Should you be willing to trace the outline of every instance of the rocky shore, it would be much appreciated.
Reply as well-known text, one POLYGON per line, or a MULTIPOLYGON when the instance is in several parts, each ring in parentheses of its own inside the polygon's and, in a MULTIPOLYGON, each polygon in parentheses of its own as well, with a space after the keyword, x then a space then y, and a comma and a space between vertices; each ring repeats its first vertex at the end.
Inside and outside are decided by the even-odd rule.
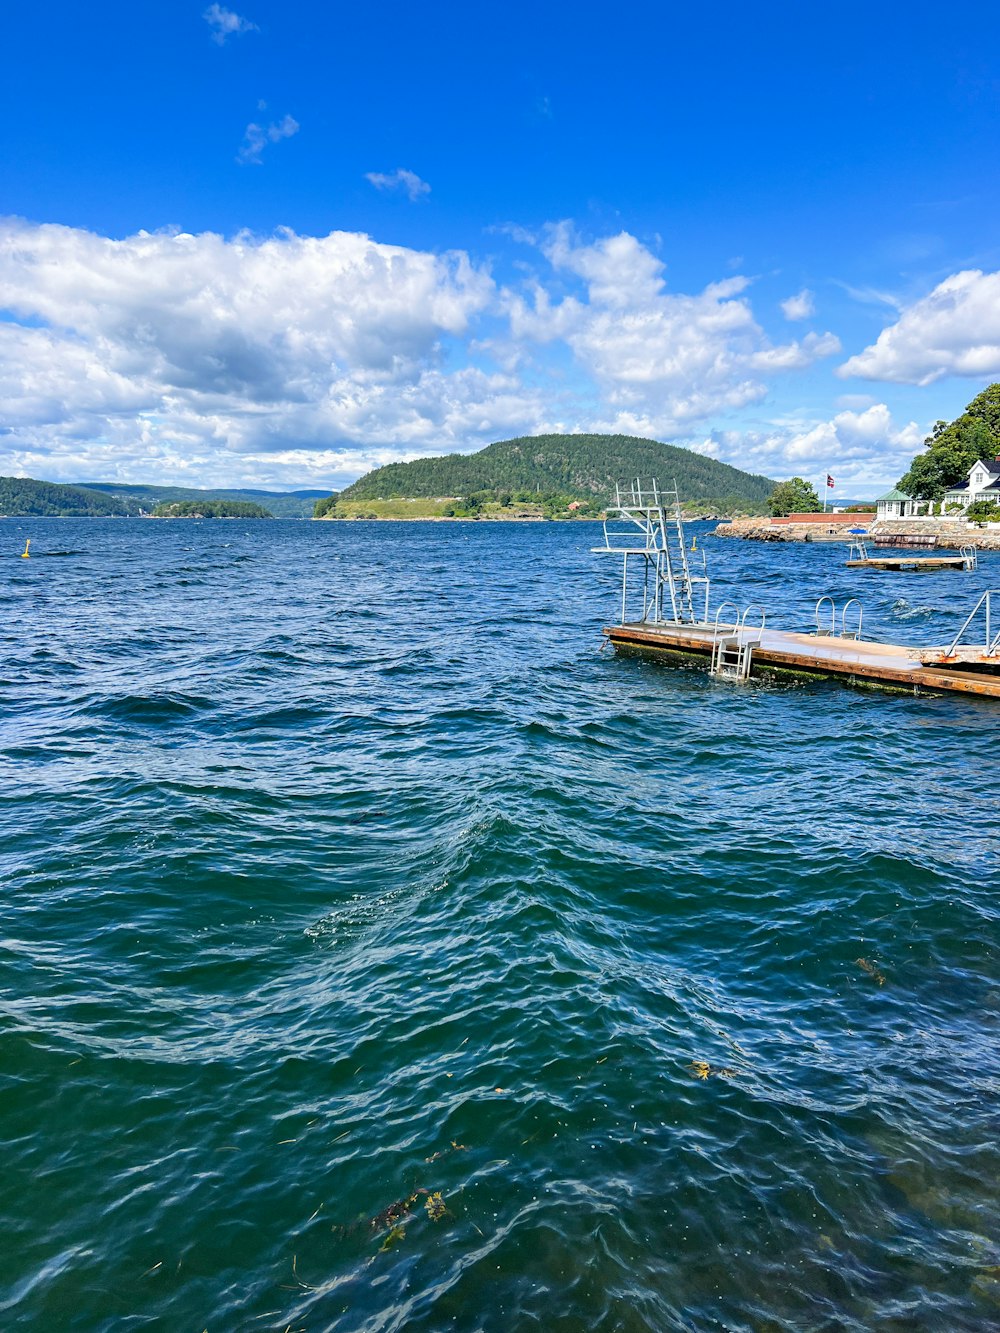
MULTIPOLYGON (((930 537, 936 538, 935 546, 948 548, 969 545, 981 550, 1000 550, 1000 524, 983 524, 960 519, 910 518, 878 520, 868 527, 867 539, 874 544, 881 539, 917 538, 922 545, 930 537)), ((831 515, 829 522, 777 523, 768 518, 743 518, 721 523, 715 530, 715 535, 757 541, 810 541, 849 540, 849 529, 866 526, 864 515, 831 515)))

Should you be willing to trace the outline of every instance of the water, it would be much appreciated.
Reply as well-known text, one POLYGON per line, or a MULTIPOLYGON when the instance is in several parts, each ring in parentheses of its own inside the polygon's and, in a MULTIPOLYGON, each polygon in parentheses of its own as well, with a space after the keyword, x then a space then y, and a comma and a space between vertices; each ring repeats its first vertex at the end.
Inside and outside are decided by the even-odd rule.
MULTIPOLYGON (((0 1205, 0 1325, 59 1330, 570 1330, 984 1329, 1000 1319, 1000 1261, 995 1213, 998 1014, 996 705, 975 698, 886 696, 825 684, 745 688, 599 651, 601 623, 614 618, 618 568, 590 554, 593 525, 0 522, 0 870, 0 1130, 5 1146, 0 1205)), ((984 556, 978 575, 849 573, 842 545, 774 546, 712 540, 719 597, 741 586, 779 622, 807 627, 817 595, 861 593, 869 632, 915 642, 943 640, 981 588, 1000 584, 1000 557, 984 556)))

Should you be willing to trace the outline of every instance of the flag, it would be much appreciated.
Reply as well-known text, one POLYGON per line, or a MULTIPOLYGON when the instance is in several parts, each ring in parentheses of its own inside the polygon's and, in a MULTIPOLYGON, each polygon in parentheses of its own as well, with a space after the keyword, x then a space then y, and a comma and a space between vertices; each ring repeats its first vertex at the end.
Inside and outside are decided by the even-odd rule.
POLYGON ((827 488, 834 488, 834 479, 827 473, 826 480, 826 484, 827 488))

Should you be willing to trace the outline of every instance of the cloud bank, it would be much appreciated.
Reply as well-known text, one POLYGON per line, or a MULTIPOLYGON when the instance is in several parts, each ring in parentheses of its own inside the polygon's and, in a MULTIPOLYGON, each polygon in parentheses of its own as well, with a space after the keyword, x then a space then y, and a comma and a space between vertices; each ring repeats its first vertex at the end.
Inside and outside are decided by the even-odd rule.
MULTIPOLYGON (((692 294, 669 291, 663 262, 628 232, 586 242, 566 223, 521 238, 530 261, 516 283, 504 284, 465 252, 439 254, 376 242, 366 235, 336 231, 324 237, 148 233, 113 240, 81 229, 8 220, 0 230, 0 471, 68 480, 94 477, 268 484, 345 483, 377 463, 453 450, 470 450, 494 439, 547 430, 605 430, 692 441, 721 416, 762 402, 778 378, 799 372, 840 349, 830 332, 775 344, 753 317, 748 279, 734 275, 692 294)), ((816 425, 764 430, 752 439, 716 432, 697 447, 764 472, 778 472, 808 446, 816 425)), ((834 418, 826 448, 861 449, 892 426, 879 416, 846 412, 834 418)))
POLYGON ((867 379, 926 386, 948 375, 983 378, 1000 374, 1000 272, 985 273, 979 270, 966 270, 948 277, 923 298, 903 310, 897 322, 882 331, 876 342, 851 358, 837 371, 842 377, 855 376, 867 379))

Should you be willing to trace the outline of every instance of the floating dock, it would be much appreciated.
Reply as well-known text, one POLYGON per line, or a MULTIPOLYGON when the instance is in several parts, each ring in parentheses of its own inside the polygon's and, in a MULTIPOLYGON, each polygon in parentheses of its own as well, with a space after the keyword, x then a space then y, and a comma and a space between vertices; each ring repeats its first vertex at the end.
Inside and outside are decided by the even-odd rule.
POLYGON ((974 571, 977 567, 977 555, 974 547, 963 546, 958 555, 908 555, 902 554, 869 556, 864 537, 853 538, 845 567, 853 569, 862 568, 900 572, 928 572, 938 570, 951 570, 974 571))
MULTIPOLYGON (((686 548, 678 490, 661 491, 656 481, 646 485, 639 481, 616 485, 616 504, 604 527, 604 545, 594 550, 623 559, 620 623, 604 627, 606 639, 621 653, 706 661, 712 676, 744 682, 754 675, 786 674, 837 679, 849 684, 909 692, 958 692, 1000 699, 1000 590, 984 591, 948 646, 920 648, 866 640, 863 635, 863 606, 853 597, 839 610, 829 595, 820 598, 815 607, 815 631, 808 633, 769 628, 763 607, 725 602, 710 612, 710 581, 703 551, 699 570, 686 548), (985 639, 969 643, 967 635, 985 618, 985 639)), ((861 538, 851 567, 896 567, 932 564, 939 568, 975 568, 976 552, 963 547, 960 556, 869 560, 861 538)))
POLYGON ((870 557, 849 559, 845 563, 846 568, 866 568, 906 572, 916 572, 948 569, 963 570, 967 568, 965 558, 960 556, 925 556, 909 557, 897 555, 889 557, 870 557))
MULTIPOLYGON (((639 622, 605 627, 604 634, 619 652, 675 659, 702 659, 709 663, 721 656, 721 668, 712 674, 740 676, 735 668, 741 652, 750 652, 744 679, 751 675, 786 674, 836 678, 850 685, 878 687, 917 693, 924 691, 951 691, 1000 698, 1000 674, 991 675, 981 655, 961 663, 960 668, 929 664, 924 658, 946 654, 946 649, 921 649, 863 640, 755 627, 720 630, 715 624, 651 624, 639 622)), ((1000 660, 989 664, 1000 673, 1000 660)))

